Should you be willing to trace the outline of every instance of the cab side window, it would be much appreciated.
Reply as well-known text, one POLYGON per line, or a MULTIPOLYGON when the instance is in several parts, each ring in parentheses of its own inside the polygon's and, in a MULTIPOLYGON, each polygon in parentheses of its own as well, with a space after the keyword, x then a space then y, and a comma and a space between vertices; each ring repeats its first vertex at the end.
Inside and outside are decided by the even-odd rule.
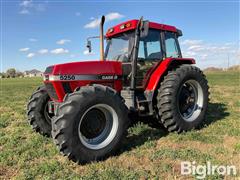
POLYGON ((161 44, 160 33, 159 31, 151 29, 146 37, 142 38, 140 38, 139 46, 138 59, 139 60, 141 61, 162 60, 161 44))
POLYGON ((165 35, 165 41, 166 53, 166 57, 172 57, 176 58, 180 57, 180 53, 177 45, 177 41, 175 33, 170 32, 166 32, 165 35))
POLYGON ((138 58, 145 59, 144 48, 144 42, 142 41, 139 42, 139 47, 138 58))
MULTIPOLYGON (((148 42, 147 43, 148 57, 146 58, 153 60, 162 60, 161 46, 160 39, 158 41, 148 42)), ((158 37, 159 38, 160 38, 159 34, 158 37)))

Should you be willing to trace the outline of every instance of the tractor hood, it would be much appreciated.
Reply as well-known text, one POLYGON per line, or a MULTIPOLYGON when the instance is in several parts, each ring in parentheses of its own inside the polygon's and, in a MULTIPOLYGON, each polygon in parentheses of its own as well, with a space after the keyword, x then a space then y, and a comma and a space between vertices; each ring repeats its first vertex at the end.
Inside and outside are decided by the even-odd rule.
POLYGON ((120 91, 122 87, 121 80, 122 75, 122 71, 121 62, 111 61, 85 61, 83 62, 75 62, 55 65, 47 67, 44 73, 44 83, 47 91, 52 100, 59 102, 62 102, 66 94, 71 93, 77 88, 88 85, 93 84, 100 84, 111 87, 118 91, 120 91))
POLYGON ((114 74, 117 77, 122 75, 122 71, 121 64, 120 62, 112 61, 85 61, 83 62, 74 62, 62 64, 59 64, 47 67, 44 73, 44 80, 47 81, 62 81, 67 80, 65 81, 74 80, 90 80, 98 78, 101 79, 115 79, 114 74))

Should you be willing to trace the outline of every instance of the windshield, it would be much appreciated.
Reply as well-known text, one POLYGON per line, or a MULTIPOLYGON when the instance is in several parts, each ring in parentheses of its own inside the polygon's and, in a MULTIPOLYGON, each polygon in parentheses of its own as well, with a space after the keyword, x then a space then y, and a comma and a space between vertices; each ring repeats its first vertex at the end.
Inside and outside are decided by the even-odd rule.
POLYGON ((119 36, 117 36, 107 40, 107 44, 106 48, 105 57, 106 60, 120 61, 125 62, 129 61, 129 57, 131 56, 132 47, 134 42, 134 33, 132 32, 127 32, 129 33, 124 33, 119 36))
MULTIPOLYGON (((120 35, 107 40, 107 43, 105 55, 105 59, 108 60, 116 61, 129 62, 132 55, 134 40, 134 32, 128 32, 120 35)), ((140 38, 139 42, 138 61, 144 61, 161 60, 164 58, 163 57, 161 49, 161 40, 160 31, 151 29, 149 31, 147 36, 143 37, 140 38)))

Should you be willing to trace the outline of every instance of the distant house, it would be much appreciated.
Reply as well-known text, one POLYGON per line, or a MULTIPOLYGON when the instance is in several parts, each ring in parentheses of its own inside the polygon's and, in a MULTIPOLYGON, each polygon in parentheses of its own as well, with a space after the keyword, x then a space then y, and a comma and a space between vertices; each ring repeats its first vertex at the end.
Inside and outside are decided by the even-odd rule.
POLYGON ((41 71, 34 69, 33 70, 27 71, 24 72, 24 77, 41 77, 43 74, 41 71))

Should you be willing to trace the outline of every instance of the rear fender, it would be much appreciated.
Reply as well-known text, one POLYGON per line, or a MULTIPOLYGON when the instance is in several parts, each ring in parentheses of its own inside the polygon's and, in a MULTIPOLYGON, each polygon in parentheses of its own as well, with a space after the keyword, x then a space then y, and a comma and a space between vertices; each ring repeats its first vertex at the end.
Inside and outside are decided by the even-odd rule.
POLYGON ((159 87, 160 83, 169 70, 173 69, 173 68, 178 66, 182 64, 195 64, 195 60, 194 59, 186 58, 167 58, 159 63, 152 71, 150 74, 150 79, 149 77, 145 87, 145 91, 144 93, 146 98, 148 102, 149 114, 153 115, 154 114, 153 105, 156 102, 152 102, 154 101, 154 96, 156 95, 156 91, 159 87))
MULTIPOLYGON (((145 92, 154 92, 158 87, 159 84, 165 75, 166 75, 167 71, 182 64, 195 64, 195 60, 191 58, 168 58, 159 63, 159 64, 155 69, 150 76, 150 77, 147 83, 146 84, 145 88, 145 92)), ((154 93, 150 93, 152 94, 154 93)))

